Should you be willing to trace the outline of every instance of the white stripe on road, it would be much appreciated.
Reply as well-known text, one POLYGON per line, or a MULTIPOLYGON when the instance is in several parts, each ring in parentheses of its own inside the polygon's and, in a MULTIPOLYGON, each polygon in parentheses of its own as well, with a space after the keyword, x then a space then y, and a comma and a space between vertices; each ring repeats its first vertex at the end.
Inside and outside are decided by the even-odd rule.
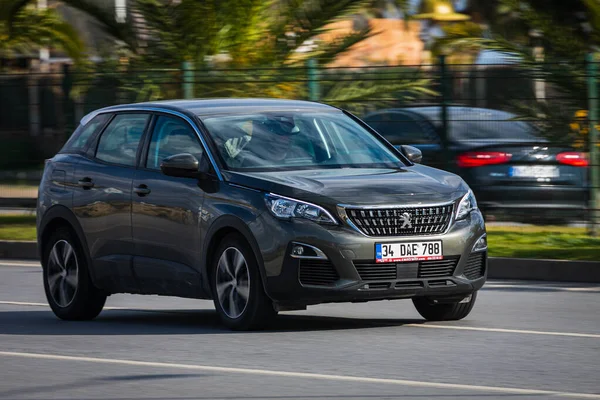
POLYGON ((566 287, 558 286, 538 285, 514 284, 507 284, 487 283, 483 286, 483 290, 488 289, 498 289, 502 288, 513 289, 545 290, 552 291, 583 292, 600 292, 600 286, 576 287, 566 287))
POLYGON ((442 325, 430 324, 406 324, 406 326, 421 328, 446 329, 455 330, 481 331, 486 332, 508 333, 525 334, 541 335, 560 336, 575 337, 596 338, 600 338, 600 334, 577 333, 561 332, 546 331, 524 330, 512 329, 492 328, 461 326, 442 325))
MULTIPOLYGON (((430 324, 426 323, 422 324, 416 324, 412 323, 410 324, 398 325, 400 326, 418 328, 447 329, 454 330, 479 331, 488 332, 505 333, 522 334, 543 335, 588 338, 600 338, 600 334, 563 332, 509 329, 464 326, 444 325, 430 324)), ((161 309, 148 309, 124 307, 104 307, 104 310, 120 310, 136 312, 146 312, 169 313, 169 314, 176 313, 176 311, 161 309)), ((48 307, 47 303, 20 302, 12 301, 0 301, 0 304, 25 306, 44 307, 48 307)))
POLYGON ((0 301, 0 304, 10 305, 29 306, 39 306, 48 307, 48 304, 46 303, 23 302, 11 301, 0 301))
MULTIPOLYGON (((49 307, 48 303, 27 302, 9 301, 0 301, 0 304, 9 305, 27 306, 40 307, 49 307)), ((150 309, 140 310, 133 309, 125 307, 104 307, 103 310, 119 310, 142 311, 154 311, 158 312, 162 310, 158 310, 160 309, 154 310, 150 309)))
POLYGON ((28 262, 26 261, 11 262, 13 261, 9 262, 0 262, 0 267, 26 267, 41 268, 41 264, 39 262, 35 261, 28 262))
POLYGON ((505 387, 445 383, 398 379, 364 377, 356 376, 280 371, 259 369, 224 367, 204 365, 138 361, 132 360, 99 358, 31 353, 0 351, 0 356, 63 361, 82 362, 101 364, 124 365, 142 367, 150 367, 176 369, 210 371, 210 372, 243 374, 294 378, 315 379, 319 380, 385 384, 416 387, 488 392, 529 395, 539 395, 574 398, 600 399, 600 394, 593 394, 532 389, 505 387))

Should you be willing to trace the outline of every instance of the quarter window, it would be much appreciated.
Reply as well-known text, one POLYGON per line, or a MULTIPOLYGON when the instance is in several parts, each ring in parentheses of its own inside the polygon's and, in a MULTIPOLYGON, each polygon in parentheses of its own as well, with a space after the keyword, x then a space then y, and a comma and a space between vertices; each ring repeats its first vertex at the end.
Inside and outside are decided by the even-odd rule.
POLYGON ((159 116, 154 129, 149 149, 146 164, 146 168, 159 170, 161 161, 170 156, 182 153, 189 153, 195 156, 199 161, 203 153, 203 148, 197 136, 188 123, 178 118, 162 116, 159 116))
POLYGON ((119 114, 113 119, 100 138, 96 154, 96 158, 108 162, 128 166, 135 166, 137 150, 147 122, 149 117, 149 114, 119 114))
POLYGON ((63 152, 76 152, 82 150, 86 145, 91 136, 99 129, 102 127, 109 118, 109 114, 100 114, 95 117, 85 125, 78 128, 67 142, 63 148, 63 152))

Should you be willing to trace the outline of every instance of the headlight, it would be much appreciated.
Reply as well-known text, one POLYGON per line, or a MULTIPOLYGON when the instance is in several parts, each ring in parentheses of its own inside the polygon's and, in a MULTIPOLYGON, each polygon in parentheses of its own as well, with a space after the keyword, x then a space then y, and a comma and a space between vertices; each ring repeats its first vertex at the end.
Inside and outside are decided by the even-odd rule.
POLYGON ((300 218, 307 219, 318 223, 329 224, 337 224, 337 222, 329 212, 323 208, 317 205, 273 194, 266 194, 265 199, 268 209, 275 217, 283 219, 300 218))
POLYGON ((456 220, 460 220, 466 218, 470 213, 472 211, 477 209, 477 205, 475 197, 472 191, 470 189, 467 194, 464 195, 459 204, 456 214, 456 220))

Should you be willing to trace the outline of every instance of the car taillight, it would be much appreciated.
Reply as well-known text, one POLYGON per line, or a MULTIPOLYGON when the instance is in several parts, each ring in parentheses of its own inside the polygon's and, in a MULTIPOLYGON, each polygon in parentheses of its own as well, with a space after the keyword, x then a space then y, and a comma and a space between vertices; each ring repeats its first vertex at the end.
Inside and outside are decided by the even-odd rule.
POLYGON ((588 167, 589 163, 588 159, 585 153, 577 152, 564 152, 557 154, 556 159, 559 163, 567 165, 575 166, 580 167, 588 167))
POLYGON ((477 167, 487 165, 500 164, 508 162, 511 158, 512 154, 501 152, 469 152, 458 155, 457 159, 457 163, 459 167, 464 168, 473 167, 477 167))

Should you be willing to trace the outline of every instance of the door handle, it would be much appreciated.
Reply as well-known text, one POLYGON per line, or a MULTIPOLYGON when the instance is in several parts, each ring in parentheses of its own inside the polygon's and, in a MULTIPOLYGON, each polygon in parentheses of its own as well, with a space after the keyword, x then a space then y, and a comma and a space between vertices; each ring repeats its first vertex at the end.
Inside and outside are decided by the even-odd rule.
POLYGON ((87 177, 83 178, 78 181, 78 186, 82 187, 84 189, 92 189, 90 188, 94 187, 94 183, 91 178, 87 177))
POLYGON ((136 194, 138 194, 138 196, 143 196, 147 195, 152 192, 151 191, 147 186, 142 184, 138 186, 133 189, 136 194))

